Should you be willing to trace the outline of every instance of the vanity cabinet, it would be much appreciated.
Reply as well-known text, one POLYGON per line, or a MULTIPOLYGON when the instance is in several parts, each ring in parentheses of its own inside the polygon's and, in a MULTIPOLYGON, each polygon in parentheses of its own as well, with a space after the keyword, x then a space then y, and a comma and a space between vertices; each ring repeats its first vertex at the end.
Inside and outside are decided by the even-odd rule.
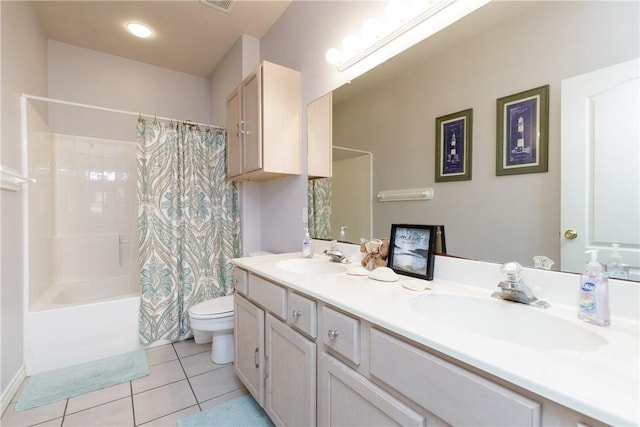
POLYGON ((495 426, 530 426, 563 425, 581 427, 601 427, 602 423, 500 378, 468 365, 359 316, 347 308, 334 306, 322 298, 313 298, 304 293, 303 285, 293 289, 236 267, 235 326, 235 368, 239 377, 277 426, 322 426, 345 425, 371 426, 390 425, 444 427, 454 425, 495 426))
POLYGON ((288 175, 300 175, 301 171, 300 153, 301 149, 300 121, 301 99, 301 77, 299 72, 279 65, 265 61, 227 96, 227 174, 230 179, 236 181, 260 181, 288 175))
POLYGON ((369 335, 370 359, 370 375, 374 380, 391 388, 451 425, 496 426, 500 425, 539 426, 541 421, 541 405, 534 401, 442 359, 373 327, 369 335))
POLYGON ((234 368, 237 375, 261 407, 264 407, 265 399, 265 393, 264 380, 265 376, 264 333, 264 311, 236 293, 234 297, 235 320, 234 329, 234 368))
POLYGON ((316 343, 310 338, 316 335, 316 321, 315 302, 274 283, 249 273, 245 296, 235 294, 235 356, 234 365, 237 375, 276 425, 285 426, 316 425, 316 343))
POLYGON ((319 361, 319 386, 318 425, 325 426, 422 426, 426 425, 426 418, 407 406, 358 373, 326 353, 321 353, 319 361))

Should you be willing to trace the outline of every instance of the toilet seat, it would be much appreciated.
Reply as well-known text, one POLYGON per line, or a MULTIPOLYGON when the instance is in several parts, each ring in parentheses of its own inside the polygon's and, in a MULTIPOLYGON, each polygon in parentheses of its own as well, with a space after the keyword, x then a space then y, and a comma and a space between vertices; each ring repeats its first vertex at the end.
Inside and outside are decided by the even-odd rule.
POLYGON ((196 319, 210 319, 223 318, 233 316, 234 309, 233 300, 233 295, 229 295, 227 296, 219 297, 204 301, 193 306, 189 310, 190 317, 196 319))

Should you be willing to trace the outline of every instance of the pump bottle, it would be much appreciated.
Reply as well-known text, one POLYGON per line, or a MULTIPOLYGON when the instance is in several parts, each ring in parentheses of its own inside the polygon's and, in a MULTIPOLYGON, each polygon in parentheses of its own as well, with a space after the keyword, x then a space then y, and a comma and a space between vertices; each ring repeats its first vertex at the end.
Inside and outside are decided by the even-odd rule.
POLYGON ((346 235, 345 230, 347 227, 345 226, 341 226, 341 229, 339 235, 339 240, 344 242, 345 240, 346 242, 346 235))
POLYGON ((313 256, 312 241, 309 232, 308 228, 305 228, 305 234, 302 243, 302 257, 307 258, 312 258, 313 256))
POLYGON ((612 246, 612 253, 610 257, 609 261, 606 266, 606 273, 609 278, 624 279, 629 279, 629 266, 622 263, 622 257, 619 252, 619 245, 614 243, 612 246))
POLYGON ((603 272, 602 266, 597 260, 598 250, 590 250, 585 252, 590 255, 590 260, 587 264, 585 272, 580 275, 579 306, 578 317, 587 322, 600 326, 606 326, 610 324, 610 320, 608 294, 608 278, 603 272))

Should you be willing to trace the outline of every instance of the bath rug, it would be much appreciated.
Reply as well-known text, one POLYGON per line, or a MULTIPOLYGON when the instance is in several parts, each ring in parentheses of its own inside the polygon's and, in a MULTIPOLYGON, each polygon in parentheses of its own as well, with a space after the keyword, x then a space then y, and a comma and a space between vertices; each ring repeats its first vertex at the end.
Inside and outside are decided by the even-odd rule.
POLYGON ((119 355, 41 373, 30 377, 15 406, 15 412, 20 411, 62 400, 139 378, 148 375, 148 364, 145 351, 139 350, 119 355))
POLYGON ((177 420, 177 427, 257 427, 264 426, 274 426, 270 419, 260 406, 256 402, 251 395, 244 395, 209 409, 177 420))

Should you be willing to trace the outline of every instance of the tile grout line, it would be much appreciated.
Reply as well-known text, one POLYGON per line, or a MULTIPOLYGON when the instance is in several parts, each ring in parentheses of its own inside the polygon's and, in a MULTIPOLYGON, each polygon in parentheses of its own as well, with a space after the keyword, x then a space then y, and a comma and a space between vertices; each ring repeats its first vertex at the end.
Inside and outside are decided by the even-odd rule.
MULTIPOLYGON (((193 395, 199 410, 200 411, 202 411, 202 408, 195 392, 188 376, 184 367, 180 356, 178 354, 178 359, 181 369, 182 369, 190 389, 193 395)), ((177 353, 175 347, 172 342, 172 346, 177 355, 177 353)))
POLYGON ((133 384, 132 386, 133 381, 129 381, 130 395, 131 405, 132 409, 133 423, 133 427, 135 427, 137 426, 136 419, 136 415, 134 401, 133 388, 133 384))
POLYGON ((69 402, 69 398, 66 399, 66 400, 60 425, 61 427, 64 426, 64 422, 67 414, 66 413, 68 408, 69 402))

